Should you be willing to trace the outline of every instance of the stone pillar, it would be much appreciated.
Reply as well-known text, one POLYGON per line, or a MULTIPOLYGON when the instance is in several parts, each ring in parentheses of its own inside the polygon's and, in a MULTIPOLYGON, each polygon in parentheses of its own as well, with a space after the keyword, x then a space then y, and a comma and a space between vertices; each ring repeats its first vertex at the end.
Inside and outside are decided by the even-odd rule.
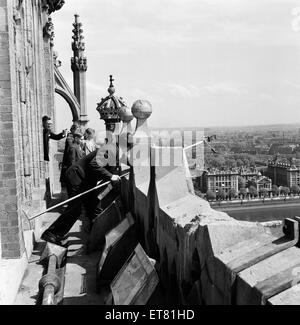
POLYGON ((150 154, 151 140, 147 123, 147 119, 152 115, 152 105, 147 101, 137 100, 132 107, 132 114, 137 120, 135 133, 129 137, 129 145, 131 148, 129 156, 129 162, 132 167, 131 171, 132 173, 130 179, 130 190, 133 196, 133 203, 134 213, 140 236, 140 242, 150 256, 152 251, 149 241, 149 212, 150 210, 148 197, 148 192, 150 181, 150 175, 151 171, 150 167, 151 163, 150 154))
MULTIPOLYGON (((132 147, 130 158, 130 165, 134 166, 135 173, 136 177, 135 180, 137 186, 148 183, 149 185, 150 171, 150 154, 151 140, 150 133, 148 128, 147 119, 151 116, 152 112, 152 106, 150 102, 141 100, 138 100, 133 104, 132 109, 132 114, 137 120, 135 133, 129 139, 129 143, 131 143, 132 147)), ((148 186, 143 189, 146 193, 148 186)))
POLYGON ((79 16, 77 13, 75 16, 75 20, 73 32, 73 44, 72 42, 73 57, 71 60, 71 66, 73 73, 74 89, 74 93, 79 102, 81 111, 80 120, 81 123, 84 127, 88 122, 87 106, 86 89, 86 79, 87 63, 87 59, 84 55, 85 47, 85 43, 83 42, 84 36, 83 37, 82 23, 79 22, 79 16))

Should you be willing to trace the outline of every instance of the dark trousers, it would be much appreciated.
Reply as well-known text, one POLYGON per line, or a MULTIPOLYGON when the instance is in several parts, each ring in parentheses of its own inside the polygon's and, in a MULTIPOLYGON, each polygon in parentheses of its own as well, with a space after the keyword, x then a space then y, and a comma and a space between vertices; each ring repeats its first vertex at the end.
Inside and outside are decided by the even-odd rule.
MULTIPOLYGON (((104 210, 115 200, 118 194, 117 188, 114 188, 101 202, 98 198, 99 194, 106 189, 106 187, 100 191, 91 192, 89 195, 74 200, 69 203, 67 208, 57 220, 50 226, 48 230, 55 235, 64 237, 71 229, 76 222, 81 216, 81 209, 83 203, 87 210, 88 217, 92 220, 98 217, 101 213, 104 210)), ((81 193, 88 189, 82 186, 67 185, 67 190, 69 198, 76 196, 81 193)))
MULTIPOLYGON (((61 236, 65 236, 71 229, 75 223, 79 218, 81 214, 82 198, 78 198, 73 201, 69 202, 67 209, 63 212, 59 218, 50 226, 48 230, 55 235, 61 236)), ((71 198, 83 192, 83 190, 81 186, 75 185, 67 185, 67 190, 69 198, 71 198)))

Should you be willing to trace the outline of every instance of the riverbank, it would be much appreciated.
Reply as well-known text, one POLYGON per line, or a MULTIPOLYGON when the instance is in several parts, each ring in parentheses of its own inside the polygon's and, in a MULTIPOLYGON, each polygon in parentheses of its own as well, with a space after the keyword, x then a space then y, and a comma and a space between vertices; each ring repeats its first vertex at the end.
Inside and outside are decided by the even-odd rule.
POLYGON ((300 205, 300 196, 296 196, 292 197, 284 197, 268 198, 262 199, 240 200, 225 201, 217 202, 210 202, 210 204, 213 209, 225 211, 229 210, 233 210, 237 209, 238 210, 243 209, 248 207, 251 208, 265 208, 263 207, 269 208, 273 206, 276 207, 297 206, 300 205))
POLYGON ((234 204, 212 205, 213 209, 220 211, 225 212, 229 215, 235 219, 242 221, 256 222, 263 223, 277 220, 282 221, 287 218, 293 218, 296 216, 300 216, 300 199, 296 200, 278 200, 271 202, 264 202, 266 203, 259 202, 247 204, 234 204))
POLYGON ((238 201, 233 201, 211 204, 212 208, 219 211, 225 212, 233 218, 240 221, 254 222, 259 223, 268 228, 273 235, 277 237, 282 236, 282 224, 285 218, 293 218, 296 216, 300 216, 300 197, 293 198, 276 198, 265 200, 252 200, 243 201, 242 205, 240 200, 238 201))

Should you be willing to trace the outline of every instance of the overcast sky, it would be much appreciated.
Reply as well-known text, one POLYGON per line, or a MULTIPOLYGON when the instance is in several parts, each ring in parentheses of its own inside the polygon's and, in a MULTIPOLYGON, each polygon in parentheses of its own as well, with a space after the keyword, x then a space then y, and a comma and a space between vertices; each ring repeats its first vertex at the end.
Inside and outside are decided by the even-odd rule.
MULTIPOLYGON (((96 110, 97 103, 107 95, 110 74, 114 75, 117 94, 125 99, 129 107, 136 99, 149 99, 153 106, 153 114, 149 121, 152 127, 217 126, 293 123, 300 123, 300 1, 285 0, 114 0, 66 0, 65 6, 53 15, 55 26, 55 48, 63 65, 60 69, 72 86, 72 73, 70 67, 72 27, 74 13, 78 13, 83 24, 86 46, 86 55, 88 59, 87 86, 90 126, 98 128, 102 123, 96 110)), ((68 122, 69 112, 59 99, 58 108, 64 117, 58 126, 64 126, 68 122)))

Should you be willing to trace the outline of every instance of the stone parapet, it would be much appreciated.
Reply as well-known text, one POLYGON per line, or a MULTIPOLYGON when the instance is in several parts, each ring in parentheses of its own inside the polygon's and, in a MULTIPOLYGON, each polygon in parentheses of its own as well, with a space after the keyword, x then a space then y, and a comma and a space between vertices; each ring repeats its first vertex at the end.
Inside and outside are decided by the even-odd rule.
MULTIPOLYGON (((299 226, 297 220, 286 220, 286 233, 279 239, 273 236, 268 228, 256 223, 236 221, 225 213, 213 210, 208 202, 192 194, 190 188, 184 164, 174 164, 174 158, 183 148, 165 148, 152 146, 149 138, 150 165, 131 165, 129 178, 122 181, 122 196, 127 207, 132 213, 139 228, 140 240, 147 254, 158 261, 161 282, 166 292, 167 302, 171 304, 216 305, 271 304, 288 304, 299 301, 300 295, 297 284, 299 275, 300 251, 297 247, 299 239, 299 226), (162 163, 170 156, 170 164, 162 163)), ((147 134, 144 120, 142 133, 138 129, 132 136, 134 140, 141 134, 147 134)))
MULTIPOLYGON (((277 245, 276 238, 271 235, 268 229, 255 223, 241 222, 233 219, 225 213, 212 210, 207 202, 187 192, 179 198, 177 188, 173 186, 171 181, 169 186, 160 182, 151 180, 148 193, 136 186, 134 193, 135 218, 140 227, 140 233, 144 235, 141 240, 148 255, 160 261, 160 273, 161 279, 171 303, 216 305, 214 304, 260 304, 260 300, 250 298, 255 295, 255 285, 261 281, 280 273, 288 267, 292 273, 294 269, 296 285, 297 280, 300 252, 299 248, 295 247, 288 248, 271 256, 266 255, 265 259, 259 255, 267 248, 276 251, 277 245), (232 264, 245 263, 244 259, 251 264, 242 271, 236 271, 232 264), (161 206, 159 193, 169 191, 166 200, 167 204, 161 206), (197 287, 201 294, 196 298, 192 295, 197 287), (176 296, 174 296, 174 280, 177 284, 176 296), (257 256, 250 255, 256 250, 257 256), (174 200, 171 198, 173 192, 174 200)), ((123 192, 128 193, 131 185, 128 179, 123 185, 123 192)), ((286 303, 280 298, 272 297, 271 303, 286 303)), ((300 292, 296 293, 288 288, 293 296, 293 300, 299 299, 300 292)), ((287 297, 288 293, 279 292, 281 296, 287 297)), ((286 298, 288 303, 290 298, 286 298)))

